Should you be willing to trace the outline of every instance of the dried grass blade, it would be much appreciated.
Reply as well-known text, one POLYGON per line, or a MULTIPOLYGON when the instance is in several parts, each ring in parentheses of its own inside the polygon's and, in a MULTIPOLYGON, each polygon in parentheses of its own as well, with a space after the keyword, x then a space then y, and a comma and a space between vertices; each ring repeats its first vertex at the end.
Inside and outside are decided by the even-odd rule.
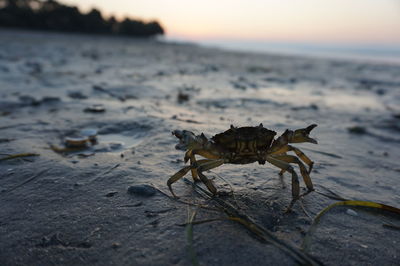
POLYGON ((24 181, 21 183, 7 190, 3 191, 4 193, 7 192, 7 193, 12 191, 32 181, 38 177, 49 171, 49 169, 47 169, 40 171, 40 172, 24 181))
POLYGON ((336 200, 345 201, 350 200, 345 198, 344 198, 331 190, 330 189, 325 187, 326 186, 319 185, 319 187, 323 188, 323 189, 331 194, 332 195, 329 195, 325 193, 318 191, 314 191, 317 193, 324 196, 329 198, 332 199, 336 200))
POLYGON ((334 203, 325 208, 316 215, 318 216, 315 217, 313 222, 303 241, 302 248, 304 250, 308 250, 310 242, 311 236, 315 231, 318 224, 323 215, 325 214, 331 209, 337 206, 351 206, 362 207, 375 208, 380 209, 399 214, 400 216, 400 209, 395 207, 379 203, 368 201, 346 200, 348 201, 343 201, 334 203))
POLYGON ((188 207, 188 219, 186 227, 186 236, 188 243, 189 256, 192 263, 192 265, 196 266, 199 265, 196 253, 193 246, 193 222, 197 213, 197 210, 196 210, 191 213, 190 214, 190 210, 188 207))
POLYGON ((33 153, 19 153, 21 154, 16 154, 5 156, 7 157, 0 158, 0 161, 8 160, 12 159, 25 157, 36 156, 40 156, 39 154, 33 153))
MULTIPOLYGON (((210 222, 219 221, 229 220, 227 219, 229 218, 223 217, 219 218, 207 219, 198 221, 194 221, 190 224, 195 225, 202 224, 210 222)), ((186 223, 178 224, 175 225, 182 226, 186 226, 188 225, 187 221, 186 223)))
POLYGON ((391 229, 400 230, 400 226, 392 224, 382 224, 383 227, 386 227, 391 229))

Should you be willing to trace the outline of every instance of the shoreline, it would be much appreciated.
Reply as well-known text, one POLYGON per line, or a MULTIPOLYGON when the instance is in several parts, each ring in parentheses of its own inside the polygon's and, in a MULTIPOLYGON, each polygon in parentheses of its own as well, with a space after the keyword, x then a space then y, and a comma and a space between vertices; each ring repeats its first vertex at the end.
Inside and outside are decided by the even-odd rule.
POLYGON ((264 54, 291 57, 302 57, 312 59, 312 58, 330 60, 341 60, 350 62, 379 64, 400 65, 400 50, 394 48, 397 46, 391 45, 386 45, 376 48, 372 45, 368 45, 367 47, 362 47, 362 45, 350 44, 340 44, 334 45, 306 43, 283 43, 263 41, 223 41, 213 40, 187 41, 180 39, 169 38, 166 36, 167 42, 188 43, 196 44, 202 47, 220 49, 227 51, 264 54))

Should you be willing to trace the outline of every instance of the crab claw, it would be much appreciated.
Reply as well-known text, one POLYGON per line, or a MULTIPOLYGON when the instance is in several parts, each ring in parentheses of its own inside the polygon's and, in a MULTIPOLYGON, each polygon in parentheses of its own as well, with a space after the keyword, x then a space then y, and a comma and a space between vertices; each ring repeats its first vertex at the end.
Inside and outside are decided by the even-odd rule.
POLYGON ((181 150, 189 150, 199 148, 201 148, 203 144, 207 142, 208 141, 204 134, 203 134, 196 136, 193 132, 185 130, 181 131, 182 130, 175 130, 171 133, 174 135, 179 139, 179 143, 175 146, 176 149, 181 150))
POLYGON ((290 141, 290 142, 295 143, 304 142, 308 142, 316 144, 318 144, 318 142, 314 139, 310 137, 309 136, 310 132, 318 125, 315 124, 313 124, 303 129, 299 129, 295 130, 291 140, 290 141))
POLYGON ((184 163, 186 164, 189 160, 191 155, 191 151, 190 151, 186 152, 186 153, 184 157, 184 163))
POLYGON ((174 147, 178 150, 186 150, 188 145, 195 140, 196 137, 195 136, 192 132, 184 130, 183 131, 179 130, 175 130, 171 133, 179 139, 179 143, 174 147))

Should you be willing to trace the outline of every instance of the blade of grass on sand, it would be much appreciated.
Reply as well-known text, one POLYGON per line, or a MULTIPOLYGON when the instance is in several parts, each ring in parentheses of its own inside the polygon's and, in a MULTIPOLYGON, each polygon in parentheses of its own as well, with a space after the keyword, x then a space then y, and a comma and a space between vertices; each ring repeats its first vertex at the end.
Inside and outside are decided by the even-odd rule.
POLYGON ((192 265, 196 266, 199 265, 196 253, 193 246, 193 222, 197 213, 197 210, 193 211, 191 214, 190 209, 188 206, 188 218, 186 228, 186 236, 188 243, 188 247, 190 259, 192 263, 192 265))
POLYGON ((209 192, 205 190, 198 185, 185 178, 183 180, 188 184, 192 185, 197 193, 204 198, 211 200, 219 205, 222 211, 227 215, 229 220, 235 221, 241 224, 246 227, 246 229, 253 233, 260 241, 264 243, 267 242, 282 250, 284 252, 289 255, 297 262, 301 265, 322 265, 322 263, 316 260, 307 254, 302 251, 275 237, 272 233, 258 225, 248 216, 240 212, 234 207, 229 203, 221 199, 222 198, 215 197, 209 192))
POLYGON ((39 154, 33 153, 19 153, 21 154, 16 154, 5 156, 7 157, 0 158, 0 161, 8 160, 18 158, 20 158, 34 156, 39 156, 39 154))
MULTIPOLYGON (((212 222, 219 221, 225 221, 229 219, 225 217, 220 217, 222 218, 217 218, 201 220, 191 222, 192 225, 196 225, 201 224, 212 222)), ((186 223, 177 224, 175 225, 182 226, 187 226, 188 224, 188 222, 184 222, 186 223)))
POLYGON ((5 193, 6 192, 10 192, 30 182, 42 175, 48 171, 50 170, 48 169, 47 169, 40 171, 40 172, 24 181, 21 183, 7 190, 2 191, 5 193))
POLYGON ((310 243, 311 236, 315 231, 323 215, 325 214, 331 209, 337 206, 350 206, 361 207, 374 208, 384 210, 395 213, 400 214, 400 209, 398 208, 387 205, 374 202, 366 201, 346 200, 348 201, 335 202, 337 203, 332 204, 325 208, 315 217, 313 222, 303 241, 302 248, 303 250, 307 251, 309 247, 310 243))
POLYGON ((317 185, 322 188, 326 191, 330 193, 330 195, 327 194, 319 191, 317 190, 314 191, 319 194, 334 200, 346 201, 350 199, 348 199, 344 198, 336 193, 329 189, 324 186, 320 185, 317 185))
POLYGON ((382 224, 382 226, 388 228, 398 230, 400 230, 400 226, 395 225, 390 223, 385 223, 387 224, 382 224))

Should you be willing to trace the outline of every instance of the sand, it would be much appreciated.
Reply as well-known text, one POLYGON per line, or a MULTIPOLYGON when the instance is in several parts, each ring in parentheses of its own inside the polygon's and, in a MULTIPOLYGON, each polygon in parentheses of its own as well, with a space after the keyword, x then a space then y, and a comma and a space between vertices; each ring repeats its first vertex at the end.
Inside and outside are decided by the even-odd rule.
MULTIPOLYGON (((151 188, 156 187, 169 194, 166 182, 169 177, 184 166, 183 152, 175 149, 178 140, 170 133, 176 129, 186 129, 210 137, 229 128, 230 124, 237 126, 255 126, 260 124, 281 134, 287 129, 303 128, 314 123, 319 125, 311 134, 320 144, 297 144, 315 163, 311 177, 317 191, 326 192, 325 187, 347 199, 370 200, 398 207, 400 203, 400 104, 400 65, 381 63, 232 52, 186 44, 161 43, 151 40, 0 30, 0 152, 4 157, 8 154, 35 153, 41 155, 0 161, 0 265, 191 265, 194 259, 201 265, 296 265, 297 261, 274 245, 262 243, 238 223, 226 220, 216 221, 193 226, 192 250, 183 224, 188 220, 188 211, 197 210, 196 220, 225 217, 221 211, 208 210, 180 203, 151 188), (64 138, 79 135, 80 130, 89 128, 98 130, 98 143, 83 151, 61 154, 50 149, 51 144, 62 148, 64 138)), ((285 189, 280 181, 276 166, 255 164, 244 165, 224 165, 207 174, 221 191, 230 191, 230 186, 216 175, 220 175, 232 185, 235 195, 223 197, 275 236, 299 249, 312 222, 307 213, 312 217, 334 201, 315 192, 305 196, 288 215, 283 212, 291 200, 290 175, 284 174, 285 189)), ((358 208, 342 207, 327 212, 311 237, 306 252, 325 265, 398 265, 400 230, 382 224, 400 225, 399 216, 358 208)), ((213 206, 195 193, 193 187, 180 180, 173 185, 175 193, 185 201, 213 206)))

